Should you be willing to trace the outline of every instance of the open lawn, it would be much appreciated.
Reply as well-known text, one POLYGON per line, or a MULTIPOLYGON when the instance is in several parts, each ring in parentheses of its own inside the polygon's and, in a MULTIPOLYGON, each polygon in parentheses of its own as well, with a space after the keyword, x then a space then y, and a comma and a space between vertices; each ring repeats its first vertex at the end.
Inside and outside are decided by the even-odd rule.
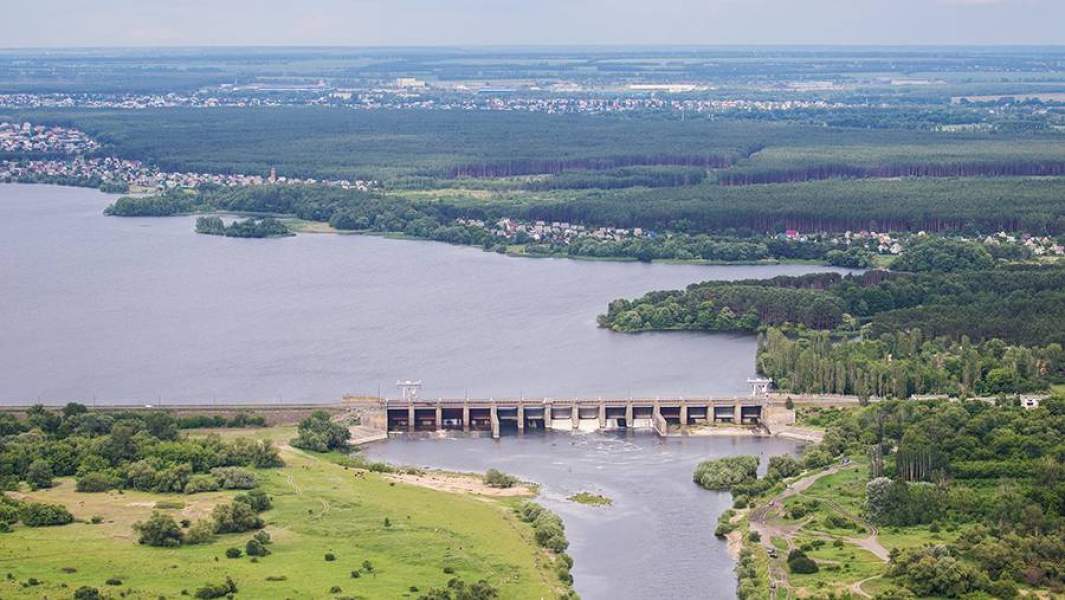
MULTIPOLYGON (((224 552, 229 547, 243 547, 251 534, 224 534, 208 545, 164 549, 138 545, 131 524, 150 515, 157 500, 183 502, 185 508, 166 511, 178 519, 205 516, 215 504, 225 501, 233 492, 167 496, 136 492, 93 494, 74 493, 72 480, 65 480, 56 488, 26 494, 36 500, 65 503, 78 520, 69 526, 36 529, 18 525, 12 533, 0 535, 0 577, 12 576, 0 582, 0 598, 69 598, 77 587, 87 585, 130 598, 176 598, 207 583, 222 582, 227 575, 235 581, 243 598, 412 598, 457 576, 470 582, 485 578, 500 589, 502 598, 553 598, 559 588, 556 577, 548 572, 550 558, 531 540, 531 530, 510 512, 515 499, 493 499, 466 494, 446 493, 393 481, 378 474, 341 466, 326 458, 283 447, 286 468, 258 471, 262 486, 273 498, 274 508, 263 515, 272 538, 271 554, 254 563, 248 558, 226 559, 224 552), (88 523, 93 514, 104 518, 101 524, 88 523), (32 578, 43 582, 37 586, 23 587, 32 578), (362 568, 364 560, 373 564, 373 573, 362 568), (104 584, 110 578, 120 579, 121 585, 104 584), (325 561, 326 553, 335 553, 335 561, 325 561), (351 578, 352 570, 362 570, 360 578, 351 578), (329 592, 336 585, 342 592, 329 592)), ((274 429, 254 433, 284 441, 292 430, 274 429)))

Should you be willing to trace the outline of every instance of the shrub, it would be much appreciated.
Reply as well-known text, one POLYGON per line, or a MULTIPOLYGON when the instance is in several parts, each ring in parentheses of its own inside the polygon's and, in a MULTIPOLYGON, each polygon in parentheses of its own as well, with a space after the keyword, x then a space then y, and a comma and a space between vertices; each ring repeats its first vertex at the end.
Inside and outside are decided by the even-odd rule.
POLYGON ((56 526, 68 524, 73 521, 73 515, 62 505, 57 504, 35 503, 28 503, 23 505, 20 511, 20 519, 25 525, 30 527, 51 526, 56 526))
POLYGON ((356 578, 356 579, 361 577, 361 572, 358 570, 352 570, 350 573, 351 578, 356 578))
POLYGON ((325 553, 324 558, 325 562, 332 562, 336 560, 336 555, 330 552, 329 553, 325 553))
POLYGON ((328 413, 324 411, 316 411, 298 424, 298 436, 290 442, 295 447, 316 452, 326 452, 330 450, 341 450, 346 449, 350 433, 346 427, 332 421, 328 413))
POLYGON ((272 503, 270 497, 264 492, 258 489, 254 489, 244 494, 239 494, 233 498, 234 503, 242 503, 248 505, 255 513, 263 512, 272 508, 272 503))
POLYGON ((214 491, 219 490, 221 486, 218 480, 213 475, 203 474, 197 474, 190 476, 184 488, 184 493, 190 494, 214 491))
POLYGON ((782 479, 797 476, 802 470, 802 464, 796 459, 789 455, 778 456, 770 457, 767 469, 767 477, 775 479, 782 479))
POLYGON ((499 597, 499 591, 484 579, 470 585, 459 579, 453 578, 447 584, 445 588, 435 588, 431 589, 419 599, 448 599, 493 600, 499 597))
POLYGON ((230 559, 236 559, 241 557, 243 553, 240 548, 234 547, 230 547, 225 550, 225 556, 230 559))
POLYGON ((540 505, 534 502, 526 501, 518 508, 519 517, 524 521, 528 523, 534 522, 545 509, 540 505))
POLYGON ((106 580, 105 584, 113 586, 121 586, 123 582, 120 578, 113 577, 106 580))
POLYGON ((342 592, 342 588, 339 586, 335 585, 330 588, 329 593, 334 594, 338 594, 342 592))
POLYGON ((568 546, 568 542, 565 537, 563 524, 557 516, 544 510, 540 515, 533 523, 534 532, 534 536, 537 542, 540 546, 558 553, 563 552, 568 546))
POLYGON ((9 525, 18 522, 21 505, 22 504, 1 494, 0 495, 0 525, 9 525))
POLYGON ((819 572, 819 568, 816 562, 808 557, 802 550, 796 549, 789 553, 787 561, 790 573, 801 574, 810 574, 819 572))
POLYGON ((161 470, 157 473, 155 486, 152 490, 162 493, 183 493, 187 484, 193 472, 192 466, 187 463, 180 463, 161 470))
POLYGON ((735 530, 736 526, 731 522, 736 513, 733 509, 728 509, 721 514, 718 518, 714 534, 718 537, 724 537, 735 530))
POLYGON ((171 516, 155 510, 147 521, 135 523, 133 527, 140 535, 138 543, 151 546, 164 547, 170 547, 179 546, 183 540, 183 534, 179 526, 171 516))
POLYGON ((224 597, 230 594, 235 594, 238 590, 236 584, 227 576, 225 582, 221 584, 207 584, 197 589, 194 594, 195 598, 202 600, 209 600, 224 597))
POLYGON ((239 467, 219 467, 211 470, 211 475, 218 480, 223 489, 251 489, 256 487, 257 483, 257 479, 254 473, 246 469, 239 467))
POLYGON ((270 552, 263 543, 258 540, 253 538, 253 539, 248 540, 245 546, 245 553, 249 556, 266 556, 270 554, 270 552))
POLYGON ((730 491, 734 486, 757 479, 758 458, 753 456, 733 456, 719 459, 704 461, 697 466, 693 476, 694 482, 706 489, 718 491, 730 491))
POLYGON ((195 522, 184 535, 184 543, 189 545, 204 544, 212 542, 215 536, 215 524, 212 520, 200 519, 195 522))
POLYGON ((263 528, 263 521, 255 512, 250 505, 235 499, 233 503, 218 505, 212 510, 212 519, 214 520, 216 533, 238 533, 263 528))
POLYGON ((50 488, 53 484, 53 472, 51 466, 47 460, 37 459, 30 463, 25 474, 25 479, 32 489, 36 490, 50 488))
POLYGON ((88 472, 78 478, 75 487, 76 491, 90 493, 107 491, 116 487, 120 484, 117 478, 107 473, 98 472, 88 472))
POLYGON ((485 484, 491 487, 498 488, 510 488, 517 484, 520 481, 515 477, 495 469, 488 469, 485 474, 483 479, 485 484))
POLYGON ((75 600, 101 600, 102 596, 97 588, 86 586, 80 586, 75 592, 73 598, 75 600))
POLYGON ((101 524, 103 521, 103 517, 99 515, 93 515, 90 519, 91 524, 101 524))
POLYGON ((753 543, 757 543, 761 541, 761 537, 759 531, 750 530, 747 537, 749 541, 753 543))
POLYGON ((270 544, 272 542, 270 534, 264 530, 260 530, 253 535, 253 539, 264 545, 270 544))

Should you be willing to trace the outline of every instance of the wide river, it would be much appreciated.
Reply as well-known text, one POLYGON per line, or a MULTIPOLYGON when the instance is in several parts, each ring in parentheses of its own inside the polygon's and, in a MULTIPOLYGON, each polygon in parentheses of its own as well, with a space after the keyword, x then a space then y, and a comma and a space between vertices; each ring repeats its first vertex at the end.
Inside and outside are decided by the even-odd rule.
POLYGON ((734 562, 724 541, 713 536, 717 516, 730 506, 730 494, 704 491, 692 482, 693 469, 700 460, 738 454, 760 456, 763 470, 769 456, 797 452, 798 442, 774 438, 721 437, 659 438, 654 435, 540 433, 498 440, 465 438, 427 440, 393 439, 367 447, 369 456, 398 464, 481 472, 492 467, 542 484, 540 502, 562 516, 574 561, 575 590, 586 600, 735 598, 734 562), (597 492, 614 500, 610 507, 592 507, 565 500, 579 491, 597 492))
MULTIPOLYGON (((108 218, 100 212, 114 198, 89 189, 0 184, 0 404, 61 403, 129 404, 333 402, 345 394, 393 393, 396 379, 421 378, 429 396, 499 396, 688 395, 745 393, 754 362, 755 340, 751 336, 672 333, 621 335, 597 328, 595 319, 611 299, 713 279, 762 278, 824 269, 800 266, 702 266, 511 258, 464 247, 361 236, 310 235, 268 240, 238 240, 194 234, 192 218, 108 218)), ((588 599, 733 597, 733 563, 712 533, 716 516, 729 505, 728 495, 701 491, 691 481, 692 468, 701 459, 743 453, 767 456, 797 449, 795 442, 744 438, 659 439, 653 436, 543 434, 504 439, 392 440, 371 447, 369 453, 394 462, 473 471, 495 467, 544 484, 544 502, 563 516, 570 537, 578 592, 588 599), (584 490, 607 494, 615 504, 595 509, 566 501, 565 497, 584 490)))
POLYGON ((503 396, 684 395, 744 393, 754 365, 755 339, 749 336, 687 333, 615 334, 597 327, 596 318, 613 298, 637 296, 651 290, 683 287, 698 280, 756 278, 826 269, 807 266, 705 266, 511 258, 466 247, 365 236, 305 235, 284 239, 244 240, 194 234, 192 218, 107 218, 100 213, 115 197, 87 189, 32 185, 0 185, 0 404, 57 403, 164 404, 223 402, 334 402, 345 394, 394 394, 397 379, 421 379, 428 396, 503 396))

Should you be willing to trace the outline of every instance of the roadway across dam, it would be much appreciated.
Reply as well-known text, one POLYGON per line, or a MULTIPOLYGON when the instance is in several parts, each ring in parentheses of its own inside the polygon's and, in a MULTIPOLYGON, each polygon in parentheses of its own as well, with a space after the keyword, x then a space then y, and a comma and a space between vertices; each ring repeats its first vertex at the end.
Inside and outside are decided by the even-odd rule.
POLYGON ((652 429, 663 436, 671 432, 683 432, 690 426, 718 423, 744 425, 761 425, 767 403, 763 396, 727 398, 586 399, 435 399, 409 398, 383 400, 387 421, 387 430, 391 433, 409 433, 442 431, 491 432, 492 437, 499 437, 502 431, 523 432, 527 430, 594 431, 604 430, 652 429))

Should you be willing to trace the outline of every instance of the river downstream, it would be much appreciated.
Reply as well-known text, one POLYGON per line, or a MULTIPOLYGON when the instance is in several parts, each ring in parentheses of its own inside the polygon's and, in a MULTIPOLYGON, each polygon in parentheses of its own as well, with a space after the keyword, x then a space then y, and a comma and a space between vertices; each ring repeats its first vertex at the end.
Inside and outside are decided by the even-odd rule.
POLYGON ((37 185, 0 185, 0 404, 50 403, 131 404, 336 402, 343 394, 395 394, 396 379, 423 379, 423 396, 488 396, 701 395, 745 393, 754 364, 755 340, 751 336, 686 333, 615 334, 597 327, 596 318, 613 298, 638 296, 650 290, 679 288, 700 280, 754 278, 828 270, 813 266, 706 266, 512 258, 466 247, 364 236, 307 234, 285 239, 246 240, 194 234, 194 218, 116 218, 100 214, 114 198, 94 190, 37 185))
POLYGON ((425 440, 396 438, 366 447, 366 453, 373 458, 398 464, 477 472, 493 467, 543 485, 539 501, 563 517, 574 565, 575 588, 582 598, 622 600, 670 598, 735 598, 734 560, 728 555, 726 543, 713 536, 716 518, 731 505, 729 494, 704 491, 692 482, 693 469, 700 460, 743 454, 760 456, 763 470, 769 456, 797 452, 801 443, 777 438, 727 437, 660 438, 653 435, 542 433, 494 440, 482 438, 456 438, 425 440), (580 491, 598 492, 614 500, 610 507, 595 507, 577 504, 565 499, 580 491))

